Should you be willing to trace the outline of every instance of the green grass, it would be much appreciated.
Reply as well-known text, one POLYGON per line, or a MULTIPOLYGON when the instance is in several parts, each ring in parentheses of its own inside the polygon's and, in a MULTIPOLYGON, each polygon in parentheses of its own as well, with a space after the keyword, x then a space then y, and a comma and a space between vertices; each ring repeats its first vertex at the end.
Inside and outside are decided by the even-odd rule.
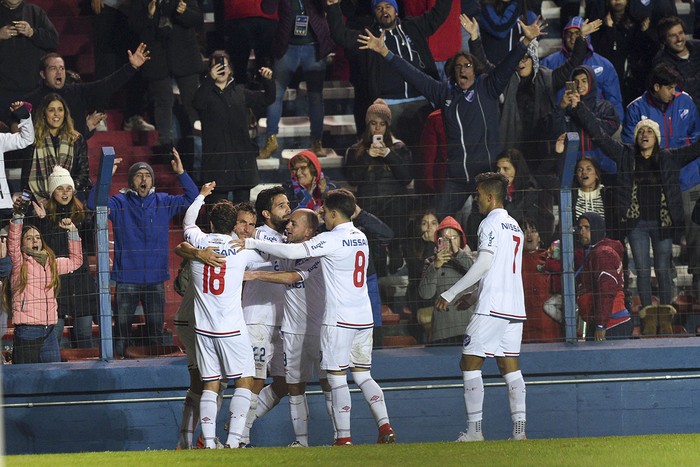
POLYGON ((700 435, 654 435, 642 436, 529 440, 523 442, 503 441, 488 441, 480 443, 423 443, 384 445, 359 445, 350 447, 278 448, 259 448, 239 450, 210 450, 123 452, 10 456, 5 457, 6 466, 69 466, 73 467, 86 466, 143 466, 176 465, 219 466, 232 464, 248 467, 257 466, 392 466, 575 466, 589 467, 610 466, 700 466, 700 435))

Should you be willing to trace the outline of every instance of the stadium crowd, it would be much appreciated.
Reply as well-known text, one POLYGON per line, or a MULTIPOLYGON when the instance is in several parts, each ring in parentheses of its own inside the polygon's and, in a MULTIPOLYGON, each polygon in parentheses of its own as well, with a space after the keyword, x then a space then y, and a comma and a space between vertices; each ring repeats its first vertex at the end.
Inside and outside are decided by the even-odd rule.
MULTIPOLYGON (((398 316, 413 344, 461 345, 466 328, 479 312, 476 286, 450 293, 479 261, 481 227, 491 213, 478 203, 477 175, 499 172, 507 183, 503 208, 522 230, 522 282, 527 320, 522 326, 523 342, 555 342, 564 340, 561 229, 560 179, 574 176, 571 210, 576 231, 577 336, 583 341, 696 332, 694 312, 700 312, 700 112, 700 48, 672 1, 602 0, 586 2, 584 18, 578 2, 561 2, 560 32, 547 25, 538 0, 357 0, 261 0, 216 2, 214 28, 205 34, 202 2, 195 0, 92 0, 95 79, 85 83, 56 51, 61 39, 48 14, 26 0, 4 0, 0 5, 0 157, 5 169, 21 168, 20 178, 0 177, 0 215, 7 228, 0 238, 0 276, 3 280, 3 321, 13 324, 13 363, 60 362, 60 347, 92 348, 93 322, 98 323, 97 288, 87 259, 94 254, 94 174, 98 162, 87 155, 94 132, 109 131, 106 109, 121 108, 124 131, 158 132, 153 155, 128 167, 126 186, 108 199, 114 243, 114 351, 122 359, 133 346, 163 347, 171 260, 170 237, 184 213, 185 241, 176 252, 185 258, 176 282, 183 299, 175 319, 176 335, 186 347, 192 378, 186 401, 179 447, 189 448, 199 419, 215 419, 225 377, 236 381, 227 445, 248 445, 250 426, 288 394, 298 444, 307 445, 305 386, 320 369, 307 363, 322 349, 322 385, 339 444, 351 443, 346 370, 349 366, 376 420, 380 442, 395 441, 380 388, 371 376, 371 347, 383 344, 382 317, 398 316), (304 80, 311 136, 265 189, 259 162, 282 156, 285 92, 304 80), (339 147, 324 132, 324 85, 331 78, 349 80, 354 89, 355 144, 339 147), (241 323, 212 317, 223 304, 202 299, 230 279, 239 284, 232 296, 241 323), (342 270, 333 241, 362 246, 354 260, 356 290, 346 292, 338 282, 342 270), (252 355, 243 364, 227 357, 238 351, 214 343, 213 336, 232 327, 250 338, 252 355), (228 277, 225 242, 243 238, 249 269, 228 277), (165 161, 176 175, 181 195, 155 190, 165 161), (579 153, 574 174, 561 174, 568 143, 579 153), (561 35, 561 49, 540 58, 546 34, 561 35), (139 336, 132 333, 138 306, 146 319, 139 336), (260 118, 266 118, 266 136, 258 138, 255 132, 260 118), (70 337, 62 342, 65 322, 70 322, 70 337), (342 170, 333 170, 330 160, 341 159, 342 170)), ((215 447, 215 426, 202 421, 203 443, 215 447)), ((516 366, 504 365, 506 381, 523 381, 516 366)), ((519 425, 513 437, 524 439, 524 417, 519 425)), ((467 364, 470 377, 481 367, 467 364)))

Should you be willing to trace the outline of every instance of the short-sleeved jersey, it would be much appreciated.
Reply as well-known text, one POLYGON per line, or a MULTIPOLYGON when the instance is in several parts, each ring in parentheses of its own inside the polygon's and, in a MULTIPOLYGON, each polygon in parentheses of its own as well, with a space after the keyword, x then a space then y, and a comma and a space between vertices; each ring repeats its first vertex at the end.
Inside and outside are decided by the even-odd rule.
POLYGON ((196 225, 185 229, 185 240, 197 248, 202 249, 213 246, 216 252, 226 256, 226 264, 220 268, 212 267, 198 261, 190 262, 192 286, 195 290, 194 302, 195 330, 197 334, 216 338, 238 336, 245 325, 241 304, 241 295, 243 280, 243 275, 249 264, 266 261, 256 252, 251 250, 241 250, 237 251, 231 247, 232 236, 223 234, 204 234, 196 225))
POLYGON ((522 252, 524 237, 520 227, 514 219, 510 217, 505 209, 499 208, 491 211, 481 223, 478 230, 478 251, 493 254, 492 266, 481 279, 479 287, 479 297, 475 313, 494 316, 514 320, 526 320, 521 268, 522 264, 522 252))
MULTIPOLYGON (((246 324, 263 324, 271 326, 280 326, 282 321, 284 302, 284 294, 286 286, 282 284, 277 284, 260 281, 247 281, 243 290, 243 311, 246 324)), ((256 229, 254 238, 269 242, 284 243, 285 237, 265 224, 256 229)), ((261 267, 252 267, 251 269, 266 271, 281 271, 279 260, 270 258, 272 264, 261 267)))
POLYGON ((266 242, 255 239, 246 239, 246 248, 258 249, 279 258, 298 259, 309 257, 320 257, 325 285, 325 309, 323 325, 338 326, 353 329, 365 329, 373 327, 372 311, 366 284, 367 262, 369 251, 366 236, 349 221, 336 226, 333 230, 319 234, 311 239, 299 244, 283 244, 266 242))
POLYGON ((293 284, 286 286, 285 296, 284 313, 281 330, 286 333, 320 336, 320 332, 325 308, 325 285, 323 277, 321 259, 312 257, 298 260, 280 260, 284 271, 295 271, 301 276, 301 280, 293 284))

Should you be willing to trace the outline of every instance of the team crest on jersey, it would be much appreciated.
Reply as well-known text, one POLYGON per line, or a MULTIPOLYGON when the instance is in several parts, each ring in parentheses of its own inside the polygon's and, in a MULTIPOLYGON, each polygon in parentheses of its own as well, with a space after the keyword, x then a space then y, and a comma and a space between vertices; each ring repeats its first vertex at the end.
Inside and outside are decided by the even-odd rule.
POLYGON ((445 106, 447 107, 451 107, 450 106, 452 102, 452 100, 451 99, 447 99, 445 102, 445 106))
POLYGON ((602 66, 598 66, 593 68, 595 75, 601 75, 603 73, 604 69, 602 66))
POLYGON ((472 102, 474 98, 475 93, 473 89, 471 90, 470 90, 465 94, 465 98, 468 102, 472 102))
POLYGON ((684 120, 685 119, 688 117, 689 113, 689 109, 681 109, 680 111, 679 109, 679 114, 680 118, 684 120))
POLYGON ((465 348, 470 344, 471 340, 471 336, 467 334, 464 335, 463 344, 463 348, 465 348))

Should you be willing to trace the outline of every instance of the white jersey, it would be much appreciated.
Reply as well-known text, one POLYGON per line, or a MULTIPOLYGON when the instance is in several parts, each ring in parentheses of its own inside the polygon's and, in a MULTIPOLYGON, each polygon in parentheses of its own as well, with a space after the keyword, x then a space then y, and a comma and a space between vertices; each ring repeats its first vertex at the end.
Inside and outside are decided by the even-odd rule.
POLYGON ((350 222, 338 225, 331 231, 319 234, 311 239, 299 244, 276 244, 253 239, 246 239, 246 248, 258 249, 279 258, 298 259, 309 257, 320 257, 322 261, 322 269, 325 285, 325 311, 323 325, 343 327, 353 329, 365 329, 373 327, 372 311, 366 284, 367 262, 369 251, 366 236, 350 222))
POLYGON ((481 223, 478 230, 479 252, 483 251, 493 255, 491 267, 481 279, 479 287, 479 297, 475 313, 484 315, 488 315, 515 320, 526 320, 521 268, 522 264, 522 252, 524 237, 519 225, 502 207, 491 211, 481 223))
MULTIPOLYGON (((244 288, 242 301, 245 320, 246 324, 263 324, 271 326, 281 326, 284 306, 284 293, 286 288, 285 284, 277 284, 260 281, 247 281, 244 288)), ((285 237, 281 234, 266 225, 262 225, 256 229, 255 238, 270 242, 285 243, 285 237)), ((253 267, 250 269, 265 271, 281 271, 279 261, 270 257, 271 264, 260 267, 253 267)))
POLYGON ((325 284, 323 279, 321 259, 312 257, 298 260, 281 260, 283 270, 296 272, 301 276, 301 280, 293 284, 286 286, 284 312, 281 330, 286 333, 320 336, 320 332, 325 308, 325 284))

